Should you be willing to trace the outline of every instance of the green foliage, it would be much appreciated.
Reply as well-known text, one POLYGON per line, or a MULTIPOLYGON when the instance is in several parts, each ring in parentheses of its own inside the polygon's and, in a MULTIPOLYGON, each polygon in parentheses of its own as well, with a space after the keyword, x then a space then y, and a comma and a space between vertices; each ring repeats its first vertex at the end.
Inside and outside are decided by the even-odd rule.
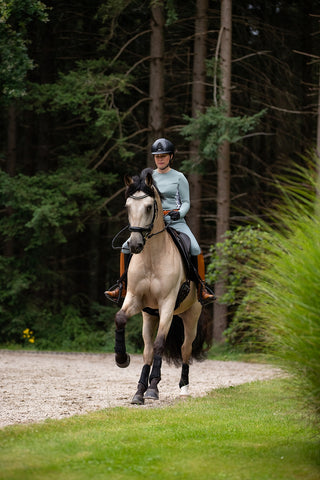
POLYGON ((80 61, 76 63, 74 70, 66 74, 60 73, 58 82, 50 84, 29 84, 29 94, 26 106, 35 110, 39 113, 46 112, 67 112, 71 115, 80 119, 86 123, 97 142, 98 138, 111 139, 118 128, 121 132, 121 115, 114 98, 119 95, 127 95, 131 77, 121 73, 115 73, 111 62, 102 58, 94 60, 80 61))
POLYGON ((267 249, 271 237, 260 227, 245 226, 247 227, 239 227, 235 230, 226 232, 224 241, 211 247, 211 253, 210 262, 207 269, 207 279, 210 284, 214 284, 219 280, 224 279, 226 286, 226 291, 224 296, 220 300, 221 303, 228 305, 230 312, 230 317, 229 326, 225 333, 225 337, 231 345, 239 345, 246 351, 253 351, 261 348, 261 332, 256 323, 255 318, 252 314, 251 302, 252 272, 260 268, 261 256, 267 249))
POLYGON ((275 355, 289 372, 293 374, 298 386, 298 391, 308 406, 312 405, 320 423, 320 323, 319 319, 320 301, 320 222, 319 216, 301 215, 300 211, 291 210, 291 215, 284 220, 287 228, 280 232, 273 232, 273 241, 268 253, 264 258, 264 269, 256 275, 254 289, 252 293, 254 300, 254 313, 256 317, 263 326, 266 341, 275 355))
POLYGON ((105 2, 100 6, 98 14, 101 18, 104 23, 110 21, 115 22, 115 20, 127 7, 131 0, 108 0, 108 2, 105 2))
POLYGON ((166 26, 168 27, 178 21, 178 14, 174 4, 174 0, 166 0, 165 3, 165 7, 167 16, 166 21, 166 26))
POLYGON ((0 433, 0 457, 1 467, 0 478, 4 480, 43 480, 47 479, 64 480, 110 479, 133 480, 148 478, 155 480, 170 480, 175 477, 182 480, 201 480, 216 479, 241 480, 249 479, 260 480, 315 480, 319 478, 319 439, 313 426, 303 424, 294 399, 288 392, 290 385, 285 379, 265 382, 257 382, 232 388, 219 389, 203 398, 193 398, 166 408, 115 408, 62 420, 30 425, 20 425, 3 429, 0 433))
POLYGON ((88 348, 98 342, 93 339, 101 333, 86 330, 85 309, 79 306, 76 314, 64 311, 70 307, 70 299, 66 306, 55 303, 52 299, 54 290, 58 284, 65 290, 65 295, 69 290, 68 277, 58 270, 54 260, 56 251, 70 240, 86 229, 88 220, 101 209, 104 199, 102 195, 105 188, 114 182, 116 176, 87 169, 74 163, 72 167, 62 167, 54 172, 40 172, 31 177, 20 174, 12 178, 4 172, 0 172, 0 202, 6 214, 1 217, 0 224, 3 242, 13 239, 15 249, 20 254, 10 257, 0 256, 0 280, 1 302, 0 309, 2 342, 21 342, 22 331, 28 327, 35 332, 36 339, 35 346, 41 349, 45 343, 46 349, 50 347, 70 348, 72 344, 77 348, 88 348), (71 318, 84 333, 81 336, 69 333, 67 326, 71 318), (55 327, 49 339, 45 333, 50 330, 50 325, 55 327), (50 318, 49 326, 45 321, 50 318), (45 342, 41 344, 40 338, 45 342), (60 323, 66 318, 66 322, 60 323))
MULTIPOLYGON (((225 241, 212 249, 212 255, 208 270, 208 282, 215 283, 220 277, 226 281, 226 293, 220 300, 229 306, 230 320, 225 336, 229 344, 239 346, 246 351, 253 351, 272 346, 275 341, 275 355, 277 351, 284 364, 289 351, 296 359, 289 362, 293 371, 295 363, 298 376, 309 378, 305 370, 309 370, 311 378, 320 378, 318 369, 314 371, 299 360, 304 357, 319 365, 319 357, 315 355, 319 345, 319 324, 317 315, 318 305, 314 300, 318 295, 318 280, 314 272, 318 269, 319 246, 318 236, 319 208, 315 195, 317 183, 315 163, 309 159, 305 159, 305 165, 287 165, 283 174, 278 177, 276 181, 279 193, 280 203, 270 214, 269 220, 273 222, 274 229, 266 224, 258 228, 242 227, 227 233, 225 241), (314 333, 315 348, 309 345, 309 327, 314 333), (281 342, 287 342, 287 334, 293 343, 286 348, 282 347, 281 342), (301 342, 301 346, 294 342, 293 331, 296 327, 296 336, 301 342), (274 327, 277 332, 278 338, 270 334, 274 327), (298 318, 296 323, 293 311, 297 312, 298 318), (284 333, 283 339, 280 332, 284 333), (310 354, 307 353, 310 346, 310 354)), ((314 395, 319 395, 319 386, 314 395)))
MULTIPOLYGON (((201 162, 200 167, 201 173, 205 173, 206 161, 215 162, 218 155, 219 147, 226 141, 233 143, 239 142, 245 134, 253 130, 266 111, 264 110, 252 116, 232 117, 226 116, 225 110, 225 106, 209 106, 205 113, 199 113, 197 117, 193 118, 185 116, 188 123, 181 131, 182 135, 189 140, 198 139, 200 143, 199 149, 201 158, 201 162)), ((183 163, 183 167, 187 170, 199 169, 199 166, 191 159, 183 163)))
POLYGON ((28 40, 27 25, 37 18, 45 23, 48 19, 46 11, 47 9, 46 5, 38 0, 13 0, 9 1, 2 1, 0 4, 0 90, 4 98, 8 101, 19 98, 25 95, 26 91, 26 86, 25 84, 27 72, 34 68, 34 64, 28 53, 28 40))
POLYGON ((250 283, 249 276, 251 270, 256 264, 260 255, 265 249, 265 243, 267 240, 267 234, 259 227, 248 226, 244 227, 238 227, 234 230, 225 232, 223 243, 218 243, 211 247, 211 255, 210 262, 207 269, 207 278, 210 284, 214 284, 221 278, 227 282, 228 288, 224 296, 221 298, 221 302, 230 306, 237 305, 242 297, 248 282, 250 283))
MULTIPOLYGON (((115 308, 92 303, 85 314, 84 302, 77 298, 70 299, 69 303, 58 308, 56 304, 47 302, 45 306, 30 302, 26 304, 24 296, 17 297, 15 293, 13 297, 14 303, 12 309, 6 308, 5 301, 0 307, 0 328, 2 333, 1 344, 7 346, 18 346, 26 348, 34 348, 38 350, 44 350, 77 351, 81 352, 88 351, 113 351, 114 345, 114 332, 108 327, 114 323, 115 308), (20 297, 21 304, 17 303, 20 297)), ((26 285, 23 290, 27 290, 26 285)))
MULTIPOLYGON (((109 338, 105 327, 113 320, 114 310, 109 307, 99 308, 99 321, 94 324, 89 319, 84 317, 79 306, 73 305, 70 301, 69 305, 64 305, 59 312, 54 314, 48 310, 41 310, 38 315, 30 318, 30 322, 34 325, 33 329, 35 338, 34 347, 41 350, 84 351, 103 351, 110 350, 113 343, 113 338, 109 338)), ((92 306, 93 310, 96 307, 92 306)))
POLYGON ((3 30, 0 26, 0 65, 1 91, 3 96, 12 99, 18 98, 25 95, 25 78, 28 71, 33 68, 33 63, 28 55, 27 48, 23 39, 19 35, 8 31, 5 36, 3 30))
POLYGON ((111 174, 103 174, 94 170, 90 170, 80 166, 75 163, 73 167, 65 168, 63 167, 54 172, 49 173, 39 172, 31 177, 22 174, 12 177, 4 172, 0 172, 0 204, 11 211, 10 215, 2 216, 0 223, 2 235, 6 237, 14 237, 16 241, 21 242, 25 251, 42 246, 52 248, 54 244, 59 244, 67 242, 67 226, 71 227, 75 232, 80 231, 85 227, 84 222, 87 215, 99 209, 103 201, 99 191, 104 187, 113 183, 116 177, 111 174))
POLYGON ((1 294, 0 315, 1 343, 10 342, 23 342, 22 333, 24 329, 30 327, 26 322, 24 318, 24 311, 26 295, 30 287, 35 280, 35 274, 24 269, 22 264, 14 261, 14 259, 0 256, 0 290, 1 294))
MULTIPOLYGON (((257 250, 254 256, 254 264, 246 268, 248 292, 242 299, 232 323, 227 332, 227 338, 232 341, 250 324, 251 331, 258 331, 260 340, 268 347, 275 358, 292 374, 293 382, 296 386, 296 391, 303 399, 308 408, 312 407, 320 425, 320 323, 319 319, 320 303, 320 231, 319 200, 316 196, 318 180, 315 173, 317 156, 313 165, 309 160, 306 166, 289 166, 290 174, 281 178, 282 182, 279 186, 283 202, 272 212, 273 226, 264 225, 264 240, 261 251, 257 250)), ((227 258, 224 263, 224 268, 229 267, 227 258)), ((237 286, 231 290, 231 294, 237 291, 237 286)), ((231 303, 236 294, 229 297, 231 303)), ((232 259, 230 263, 232 277, 232 259)))
POLYGON ((74 129, 73 135, 69 142, 60 147, 62 154, 70 155, 70 151, 74 151, 84 159, 110 140, 116 145, 118 150, 117 157, 120 157, 121 161, 134 155, 125 145, 126 135, 125 123, 131 111, 122 111, 122 97, 129 96, 133 80, 132 76, 126 73, 126 66, 120 61, 116 63, 102 58, 88 60, 83 60, 76 62, 72 69, 65 73, 60 72, 57 82, 46 84, 28 83, 28 95, 24 103, 25 108, 34 111, 38 114, 46 114, 58 119, 64 118, 63 122, 75 122, 78 127, 74 129))

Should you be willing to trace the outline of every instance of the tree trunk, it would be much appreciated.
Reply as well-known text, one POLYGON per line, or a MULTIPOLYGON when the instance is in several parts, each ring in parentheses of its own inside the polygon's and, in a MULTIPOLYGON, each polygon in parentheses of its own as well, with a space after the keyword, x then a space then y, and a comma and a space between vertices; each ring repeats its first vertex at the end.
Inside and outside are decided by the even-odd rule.
MULTIPOLYGON (((197 0, 197 8, 195 24, 194 54, 193 67, 192 100, 192 117, 195 118, 199 113, 204 111, 205 107, 205 88, 206 70, 205 63, 207 50, 206 46, 208 21, 207 17, 208 9, 208 0, 197 0)), ((191 206, 188 218, 188 223, 196 238, 200 241, 201 196, 202 190, 201 175, 197 173, 191 173, 188 178, 190 186, 191 206)), ((195 163, 199 163, 199 140, 194 140, 190 142, 190 157, 195 163)))
MULTIPOLYGON (((15 174, 16 168, 16 151, 17 147, 16 128, 16 109, 14 105, 10 105, 8 111, 8 119, 7 142, 7 172, 12 178, 15 174)), ((4 255, 8 257, 13 256, 14 250, 14 240, 11 236, 4 242, 4 255)), ((6 212, 9 217, 13 214, 12 207, 8 207, 6 212)))
MULTIPOLYGON (((223 241, 223 236, 229 228, 230 204, 230 148, 229 144, 226 140, 219 150, 217 165, 217 210, 216 239, 217 243, 223 241)), ((222 32, 221 39, 221 52, 220 57, 221 79, 221 100, 226 108, 226 116, 231 116, 231 63, 232 41, 232 0, 221 0, 221 28, 222 32)), ((214 339, 219 342, 223 340, 223 333, 227 326, 227 306, 219 303, 219 299, 225 292, 225 284, 224 280, 220 279, 215 286, 215 290, 217 297, 217 301, 214 306, 214 339)))
POLYGON ((7 159, 7 171, 10 176, 14 176, 16 168, 16 150, 17 146, 16 141, 16 111, 15 106, 11 105, 8 110, 8 136, 7 159))
MULTIPOLYGON (((151 6, 151 26, 150 49, 150 75, 149 94, 150 98, 149 117, 149 127, 150 131, 149 142, 149 147, 150 147, 156 138, 163 137, 164 133, 164 21, 163 2, 160 1, 151 6)), ((148 147, 148 165, 152 167, 155 166, 148 147)))
POLYGON ((100 261, 100 250, 99 246, 100 236, 100 215, 95 215, 92 219, 89 225, 89 230, 90 234, 89 241, 89 254, 88 258, 89 282, 88 292, 89 292, 90 303, 97 302, 99 298, 99 283, 100 261))

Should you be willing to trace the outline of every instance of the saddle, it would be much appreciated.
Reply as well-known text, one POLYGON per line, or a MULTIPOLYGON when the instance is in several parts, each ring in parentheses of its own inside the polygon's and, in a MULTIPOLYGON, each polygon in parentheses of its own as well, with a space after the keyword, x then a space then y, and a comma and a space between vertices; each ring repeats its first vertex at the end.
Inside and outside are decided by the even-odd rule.
POLYGON ((191 242, 190 238, 184 232, 179 232, 169 226, 167 228, 168 233, 169 233, 178 249, 183 261, 184 265, 186 269, 186 274, 189 279, 191 271, 194 269, 191 263, 191 256, 190 252, 191 242))

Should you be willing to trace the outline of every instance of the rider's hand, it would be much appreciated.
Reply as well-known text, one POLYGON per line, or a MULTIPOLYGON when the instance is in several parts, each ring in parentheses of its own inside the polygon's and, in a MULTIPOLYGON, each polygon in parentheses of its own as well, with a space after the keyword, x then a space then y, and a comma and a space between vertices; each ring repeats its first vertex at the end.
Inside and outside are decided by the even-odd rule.
POLYGON ((169 212, 169 216, 171 217, 171 220, 176 221, 180 219, 180 213, 177 211, 171 211, 173 212, 169 212))

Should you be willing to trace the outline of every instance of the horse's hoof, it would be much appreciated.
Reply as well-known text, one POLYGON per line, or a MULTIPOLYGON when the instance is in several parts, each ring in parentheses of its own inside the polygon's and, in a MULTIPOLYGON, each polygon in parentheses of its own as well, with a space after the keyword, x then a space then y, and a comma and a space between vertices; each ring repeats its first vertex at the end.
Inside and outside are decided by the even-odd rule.
POLYGON ((158 390, 154 389, 148 388, 144 396, 145 399, 158 400, 159 400, 159 394, 158 390))
POLYGON ((130 362, 130 355, 126 353, 125 355, 116 354, 115 359, 116 365, 121 368, 125 368, 129 366, 130 362))
POLYGON ((180 388, 180 395, 181 397, 185 397, 189 396, 189 385, 185 385, 180 388))
POLYGON ((134 396, 131 402, 131 404, 138 405, 144 405, 144 398, 142 394, 137 392, 134 396))

